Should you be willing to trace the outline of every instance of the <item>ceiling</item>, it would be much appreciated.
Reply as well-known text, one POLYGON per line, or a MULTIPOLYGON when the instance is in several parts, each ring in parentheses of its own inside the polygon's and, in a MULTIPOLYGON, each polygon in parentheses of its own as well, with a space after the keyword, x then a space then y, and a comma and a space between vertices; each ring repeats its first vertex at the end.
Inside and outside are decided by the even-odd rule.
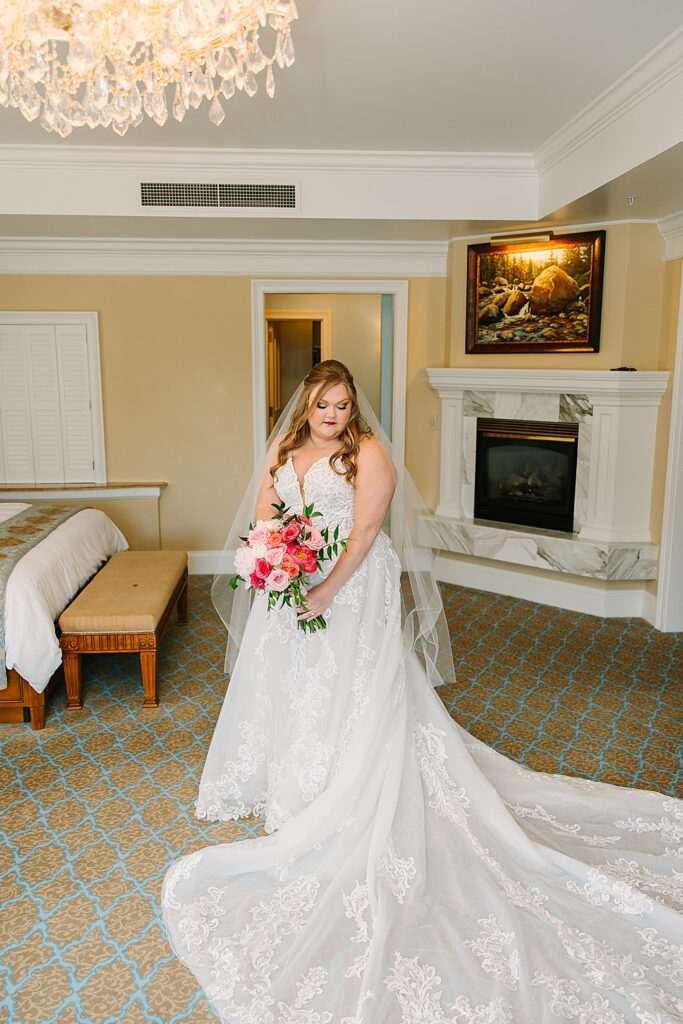
POLYGON ((17 111, 0 109, 0 142, 156 146, 433 151, 532 151, 683 22, 682 0, 576 0, 562 5, 544 0, 433 0, 422 4, 398 0, 299 0, 299 21, 294 24, 295 65, 276 74, 276 96, 270 101, 262 89, 253 99, 239 93, 225 104, 228 116, 218 129, 209 122, 206 103, 197 110, 190 110, 181 125, 171 119, 162 129, 147 120, 120 140, 107 128, 76 130, 65 143, 33 122, 29 125, 17 111))
MULTIPOLYGON (((44 132, 36 122, 29 124, 16 111, 0 108, 0 148, 21 146, 69 147, 158 148, 161 157, 165 149, 317 150, 390 152, 531 154, 683 24, 683 0, 576 0, 565 6, 542 0, 476 0, 435 0, 419 6, 406 0, 299 0, 299 21, 294 25, 295 65, 276 74, 276 98, 238 94, 225 104, 227 117, 218 129, 209 122, 207 104, 189 112, 181 125, 171 119, 162 129, 147 120, 121 140, 108 129, 77 129, 67 141, 44 132)), ((502 222, 459 220, 309 220, 106 217, 13 215, 9 211, 0 216, 0 235, 105 235, 109 237, 364 238, 439 240, 485 232, 502 222)), ((544 218, 547 223, 579 223, 629 218, 659 219, 683 208, 683 144, 673 147, 544 218), (626 195, 639 196, 633 207, 626 205, 626 195)))

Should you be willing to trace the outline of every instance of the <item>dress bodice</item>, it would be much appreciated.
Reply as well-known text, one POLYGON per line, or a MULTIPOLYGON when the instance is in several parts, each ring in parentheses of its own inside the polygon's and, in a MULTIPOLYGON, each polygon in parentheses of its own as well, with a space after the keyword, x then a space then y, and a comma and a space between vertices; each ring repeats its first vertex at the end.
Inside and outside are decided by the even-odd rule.
MULTIPOLYGON (((274 485, 280 499, 295 513, 302 513, 304 504, 314 504, 314 510, 322 513, 322 518, 316 517, 315 522, 316 528, 340 526, 340 533, 343 537, 351 529, 354 519, 354 488, 346 478, 333 470, 326 455, 312 463, 304 475, 303 486, 303 493, 290 455, 286 463, 279 468, 275 478, 274 485)), ((337 465, 341 468, 341 463, 337 461, 337 465)))

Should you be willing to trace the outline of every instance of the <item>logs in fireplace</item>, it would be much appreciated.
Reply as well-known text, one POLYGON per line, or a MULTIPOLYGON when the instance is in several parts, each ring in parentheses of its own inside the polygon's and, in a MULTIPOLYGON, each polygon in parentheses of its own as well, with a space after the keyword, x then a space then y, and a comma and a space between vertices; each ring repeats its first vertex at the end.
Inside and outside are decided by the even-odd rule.
POLYGON ((477 418, 477 431, 474 506, 474 518, 498 521, 571 532, 573 525, 578 439, 578 423, 477 418))

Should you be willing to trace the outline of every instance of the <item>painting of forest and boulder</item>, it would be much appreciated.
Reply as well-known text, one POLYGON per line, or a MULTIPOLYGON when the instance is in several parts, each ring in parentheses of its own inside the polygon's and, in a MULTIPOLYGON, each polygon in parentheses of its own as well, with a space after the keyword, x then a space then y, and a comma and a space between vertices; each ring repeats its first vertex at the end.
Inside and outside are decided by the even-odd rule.
POLYGON ((599 351, 599 343, 605 239, 605 231, 593 231, 542 240, 528 240, 518 243, 469 245, 468 252, 466 348, 467 353, 599 351))

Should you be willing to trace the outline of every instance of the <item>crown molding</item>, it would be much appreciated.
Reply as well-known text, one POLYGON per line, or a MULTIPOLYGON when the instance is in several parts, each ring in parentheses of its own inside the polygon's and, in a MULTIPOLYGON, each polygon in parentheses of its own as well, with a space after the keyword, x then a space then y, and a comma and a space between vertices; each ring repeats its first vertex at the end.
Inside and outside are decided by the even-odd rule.
POLYGON ((180 149, 95 147, 42 145, 0 145, 0 214, 216 218, 257 217, 328 219, 446 220, 469 219, 533 219, 538 213, 537 177, 530 153, 475 153, 180 149), (194 183, 235 181, 296 184, 300 204, 297 210, 158 207, 141 207, 140 181, 194 183))
POLYGON ((673 260, 683 257, 683 209, 667 217, 661 219, 658 223, 659 230, 665 242, 665 260, 673 260))
POLYGON ((446 277, 448 242, 413 242, 266 240, 237 239, 221 240, 87 238, 30 238, 0 237, 0 274, 100 275, 187 275, 247 277, 265 275, 328 275, 424 277, 446 277))
MULTIPOLYGON (((661 225, 662 221, 658 221, 654 218, 623 218, 619 219, 595 221, 569 224, 548 223, 538 222, 509 230, 511 234, 526 232, 530 233, 548 231, 552 231, 554 235, 592 230, 598 230, 621 225, 650 224, 661 225)), ((493 235, 499 235, 508 230, 507 226, 493 228, 484 233, 455 236, 450 236, 448 240, 449 244, 460 242, 489 242, 493 235)))
POLYGON ((683 26, 675 31, 653 49, 537 148, 534 154, 534 162, 538 173, 543 174, 600 134, 669 83, 683 72, 683 26))
POLYGON ((0 173, 6 169, 42 168, 55 171, 67 169, 90 170, 113 167, 146 174, 159 173, 219 178, 234 172, 256 174, 322 172, 332 173, 347 172, 390 174, 415 173, 468 175, 536 176, 536 169, 533 154, 522 152, 462 152, 235 149, 160 147, 69 146, 61 148, 54 144, 34 145, 0 144, 0 173))
POLYGON ((532 152, 475 152, 255 149, 63 145, 56 143, 33 145, 0 144, 0 213, 44 215, 203 217, 267 216, 280 218, 339 219, 536 221, 683 141, 683 26, 671 34, 532 152), (141 208, 139 196, 140 180, 195 182, 234 180, 235 174, 255 182, 273 182, 273 176, 297 185, 301 205, 298 211, 141 208))

